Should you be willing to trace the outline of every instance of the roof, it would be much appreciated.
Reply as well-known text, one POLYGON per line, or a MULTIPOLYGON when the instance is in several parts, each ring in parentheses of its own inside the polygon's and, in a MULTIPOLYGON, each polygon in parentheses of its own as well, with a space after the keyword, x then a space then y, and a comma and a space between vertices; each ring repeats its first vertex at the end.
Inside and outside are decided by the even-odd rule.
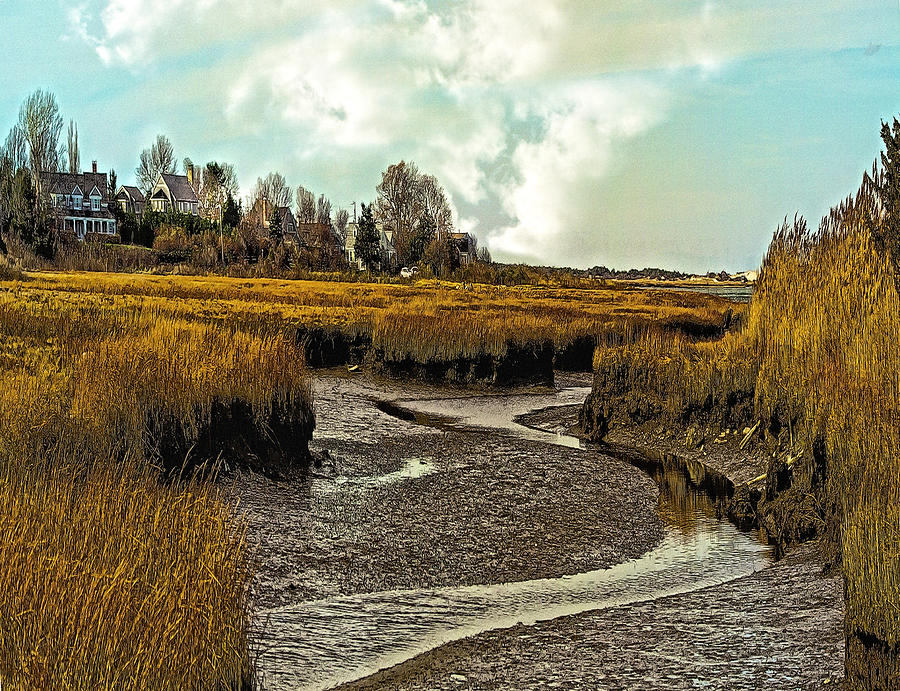
POLYGON ((117 197, 123 193, 135 202, 144 202, 145 199, 144 195, 139 188, 132 186, 126 186, 122 185, 118 193, 117 197))
POLYGON ((199 199, 188 181, 187 176, 181 175, 160 174, 172 197, 172 202, 190 202, 199 203, 199 199))
POLYGON ((64 194, 71 195, 77 188, 82 191, 88 189, 88 196, 95 186, 101 196, 102 200, 108 200, 109 196, 107 174, 87 172, 82 173, 50 172, 41 173, 41 180, 44 191, 50 194, 64 194))

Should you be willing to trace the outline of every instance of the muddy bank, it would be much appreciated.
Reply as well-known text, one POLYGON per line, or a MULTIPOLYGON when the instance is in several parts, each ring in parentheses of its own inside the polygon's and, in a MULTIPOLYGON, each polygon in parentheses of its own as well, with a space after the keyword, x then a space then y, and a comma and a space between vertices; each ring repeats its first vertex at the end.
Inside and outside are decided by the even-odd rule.
POLYGON ((344 691, 370 689, 416 690, 545 688, 652 689, 817 689, 841 679, 843 667, 842 591, 839 579, 822 577, 815 546, 805 546, 773 567, 728 583, 687 594, 486 633, 447 645, 361 681, 340 687, 344 691))
POLYGON ((648 447, 688 460, 701 462, 734 480, 735 491, 726 511, 731 520, 745 528, 759 528, 781 554, 795 545, 816 538, 822 538, 822 552, 827 569, 838 571, 840 567, 839 529, 836 508, 826 495, 827 461, 823 444, 816 443, 805 449, 793 435, 797 420, 783 420, 774 413, 770 419, 761 420, 755 416, 752 391, 734 391, 709 398, 703 406, 673 412, 655 395, 629 389, 620 382, 625 379, 623 372, 609 370, 595 376, 592 392, 579 412, 578 425, 587 438, 613 446, 648 447))
POLYGON ((317 453, 327 449, 331 457, 305 481, 278 482, 248 472, 234 478, 230 490, 250 519, 250 539, 259 566, 252 596, 259 609, 337 595, 393 589, 506 582, 557 576, 607 567, 644 553, 659 542, 663 533, 655 508, 656 487, 646 475, 626 463, 576 448, 553 448, 509 435, 432 429, 395 418, 379 410, 373 401, 385 398, 429 398, 453 396, 456 392, 424 385, 326 375, 315 379, 317 426, 310 448, 317 453), (385 484, 372 480, 423 461, 430 472, 385 484))
POLYGON ((207 408, 197 407, 187 421, 164 411, 151 411, 147 413, 145 441, 148 455, 167 473, 191 472, 201 467, 213 471, 250 470, 272 477, 297 476, 309 467, 311 459, 308 445, 313 433, 315 420, 310 399, 302 392, 294 396, 273 399, 268 405, 254 405, 243 399, 213 400, 207 408))
MULTIPOLYGON (((841 578, 823 576, 820 544, 810 543, 797 547, 774 566, 746 577, 691 593, 490 632, 443 646, 358 682, 342 686, 341 690, 393 689, 620 688, 816 689, 840 681, 843 675, 843 602, 841 578)), ((689 465, 709 461, 710 469, 697 475, 696 484, 702 485, 708 473, 715 484, 729 480, 712 469, 737 470, 739 479, 765 467, 766 457, 755 458, 756 467, 745 467, 740 455, 724 441, 706 452, 691 449, 689 465)), ((556 432, 577 430, 578 405, 536 412, 522 419, 530 425, 556 432)), ((631 429, 616 436, 623 451, 638 440, 643 445, 655 442, 631 429)), ((670 436, 664 447, 672 452, 685 450, 680 440, 670 436)))
MULTIPOLYGON (((553 386, 554 346, 549 340, 525 343, 509 342, 503 355, 486 354, 440 360, 419 361, 411 357, 399 359, 387 356, 384 350, 373 343, 371 335, 363 332, 347 333, 336 327, 301 327, 296 334, 297 342, 302 346, 308 366, 315 369, 348 366, 362 367, 378 375, 407 379, 415 379, 437 384, 485 385, 499 387, 538 385, 553 386)), ((591 367, 589 358, 586 367, 591 367)))

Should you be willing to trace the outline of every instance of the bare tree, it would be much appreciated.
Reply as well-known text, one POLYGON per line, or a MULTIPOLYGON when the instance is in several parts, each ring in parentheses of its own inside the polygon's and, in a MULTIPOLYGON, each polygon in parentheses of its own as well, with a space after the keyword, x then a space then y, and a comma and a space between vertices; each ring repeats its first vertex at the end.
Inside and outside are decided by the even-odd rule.
POLYGON ((349 220, 349 214, 347 210, 342 208, 339 208, 335 215, 333 228, 339 237, 343 245, 347 238, 347 228, 349 220))
POLYGON ((7 161, 13 174, 28 165, 28 146, 21 129, 18 125, 14 125, 11 129, 5 141, 2 151, 3 156, 7 161))
POLYGON ((416 164, 402 161, 388 167, 382 174, 382 180, 376 189, 378 196, 376 214, 381 221, 393 227, 400 254, 400 248, 409 243, 415 225, 421 215, 421 206, 418 191, 419 174, 416 164))
POLYGON ((427 214, 435 223, 437 237, 441 239, 446 238, 453 229, 452 214, 445 191, 433 175, 421 175, 418 181, 418 195, 423 214, 427 214))
POLYGON ((297 219, 299 223, 313 223, 316 219, 316 200, 314 194, 303 186, 299 186, 296 193, 297 205, 297 219))
POLYGON ((78 133, 77 124, 71 119, 68 128, 67 141, 68 167, 69 173, 76 174, 80 172, 80 156, 78 140, 78 133))
POLYGON ((376 189, 378 193, 377 216, 382 222, 393 227, 395 234, 395 245, 400 259, 404 262, 417 261, 432 239, 447 239, 453 228, 451 208, 445 191, 434 176, 420 173, 415 163, 402 162, 388 167, 382 174, 382 181, 376 189))
POLYGON ((492 263, 492 258, 490 253, 487 247, 482 247, 478 249, 477 254, 478 261, 488 264, 492 263))
POLYGON ((176 161, 172 144, 165 135, 159 134, 152 146, 141 153, 140 164, 135 172, 138 184, 145 194, 149 193, 160 174, 174 174, 176 169, 176 161))
POLYGON ((31 170, 38 199, 41 195, 40 175, 44 172, 54 172, 58 169, 62 153, 59 140, 64 121, 60 115, 55 96, 51 93, 39 89, 27 97, 20 108, 18 126, 27 144, 31 170))
POLYGON ((258 199, 265 199, 271 204, 276 207, 289 207, 292 200, 292 193, 291 189, 287 184, 284 177, 278 172, 268 174, 266 178, 258 178, 257 182, 252 195, 254 204, 258 199))
POLYGON ((316 210, 316 222, 319 224, 330 227, 332 226, 332 220, 331 216, 332 210, 332 203, 322 194, 318 200, 316 210))

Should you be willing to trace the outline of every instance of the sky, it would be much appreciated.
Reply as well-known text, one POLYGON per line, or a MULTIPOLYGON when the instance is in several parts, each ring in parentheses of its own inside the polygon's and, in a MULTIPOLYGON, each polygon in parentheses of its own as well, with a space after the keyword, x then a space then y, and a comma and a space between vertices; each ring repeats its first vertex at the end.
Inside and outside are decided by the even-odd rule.
POLYGON ((553 0, 275 0, 267 3, 241 0, 0 0, 0 27, 6 40, 0 74, 0 139, 15 122, 22 99, 39 87, 55 93, 63 116, 78 123, 82 164, 97 158, 101 170, 116 169, 120 185, 133 182, 140 153, 161 132, 171 139, 179 160, 232 162, 246 195, 257 178, 279 170, 290 184, 326 194, 338 208, 372 200, 383 169, 403 159, 441 181, 451 200, 456 226, 475 234, 496 260, 558 266, 627 268, 657 266, 695 272, 756 269, 778 222, 799 212, 815 223, 854 188, 880 152, 880 122, 900 115, 900 4, 895 0, 553 0))

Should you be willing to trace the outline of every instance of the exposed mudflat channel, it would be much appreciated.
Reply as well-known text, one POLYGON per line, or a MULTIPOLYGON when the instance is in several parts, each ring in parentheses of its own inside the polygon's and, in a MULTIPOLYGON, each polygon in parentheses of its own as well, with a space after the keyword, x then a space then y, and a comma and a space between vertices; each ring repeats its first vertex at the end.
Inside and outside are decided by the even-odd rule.
MULTIPOLYGON (((254 594, 258 615, 261 686, 273 689, 324 689, 355 680, 360 688, 576 688, 670 688, 677 685, 666 669, 690 687, 730 678, 721 667, 685 674, 679 658, 655 660, 651 668, 632 651, 614 664, 598 659, 584 674, 584 628, 600 640, 589 655, 616 641, 653 640, 654 616, 634 614, 675 598, 693 598, 772 571, 770 549, 715 516, 715 484, 672 469, 647 472, 566 435, 561 423, 586 394, 585 379, 572 378, 559 389, 492 395, 325 375, 316 383, 318 428, 313 446, 334 455, 309 481, 277 483, 254 476, 238 477, 233 489, 251 520, 250 540, 257 548, 259 571, 254 594), (619 613, 595 624, 571 624, 606 612, 619 613), (523 640, 535 642, 529 653, 523 653, 523 640)), ((793 643, 783 630, 768 632, 789 656, 793 643)), ((830 627, 828 601, 821 605, 820 627, 830 627)), ((727 616, 742 604, 735 600, 713 616, 727 616)), ((831 583, 818 579, 816 586, 831 595, 831 583)), ((778 674, 757 681, 770 689, 778 674)), ((795 663, 785 681, 798 682, 795 663)), ((758 688, 753 685, 728 684, 720 688, 758 688)), ((734 679, 754 680, 745 670, 734 679)))

